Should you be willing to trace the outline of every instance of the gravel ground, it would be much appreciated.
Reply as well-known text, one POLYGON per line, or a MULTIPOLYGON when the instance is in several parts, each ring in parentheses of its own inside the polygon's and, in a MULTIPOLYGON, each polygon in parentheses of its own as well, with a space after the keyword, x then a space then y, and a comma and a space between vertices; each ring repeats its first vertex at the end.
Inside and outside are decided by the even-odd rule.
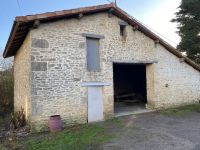
POLYGON ((200 150, 200 112, 193 112, 184 116, 166 115, 156 112, 152 113, 148 113, 137 115, 132 115, 119 118, 119 121, 114 122, 110 123, 107 127, 108 132, 115 135, 115 138, 111 141, 97 148, 97 149, 102 150, 200 150))

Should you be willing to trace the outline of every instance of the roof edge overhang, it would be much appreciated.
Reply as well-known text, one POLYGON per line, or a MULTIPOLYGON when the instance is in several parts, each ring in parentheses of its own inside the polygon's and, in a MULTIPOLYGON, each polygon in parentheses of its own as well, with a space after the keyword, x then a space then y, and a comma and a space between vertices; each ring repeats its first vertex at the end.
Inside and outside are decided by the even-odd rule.
POLYGON ((20 16, 16 17, 12 27, 10 35, 4 51, 3 56, 4 58, 14 56, 21 45, 30 29, 33 28, 35 21, 40 21, 41 23, 45 23, 67 18, 79 17, 80 14, 85 15, 109 11, 111 13, 115 15, 134 27, 135 27, 140 31, 153 40, 157 42, 163 46, 170 52, 177 56, 179 58, 183 58, 186 63, 187 63, 197 70, 200 71, 200 66, 190 59, 182 54, 182 53, 165 41, 154 33, 124 11, 118 7, 113 3, 110 4, 98 5, 97 6, 87 7, 80 8, 67 10, 52 12, 48 12, 46 13, 27 16, 20 16))
POLYGON ((110 10, 110 9, 115 7, 115 4, 113 3, 109 4, 99 5, 96 6, 79 8, 75 9, 66 10, 53 12, 49 12, 41 14, 32 15, 24 16, 17 16, 14 21, 13 24, 7 43, 3 53, 3 57, 5 58, 10 57, 15 55, 17 50, 19 49, 25 38, 30 29, 34 27, 34 25, 35 21, 39 21, 41 23, 53 22, 54 21, 67 18, 79 17, 80 14, 86 15, 103 12, 110 10))
POLYGON ((15 21, 14 20, 13 24, 10 34, 8 40, 6 44, 5 51, 4 49, 3 56, 4 58, 9 57, 11 56, 7 55, 10 47, 11 45, 11 41, 12 41, 14 36, 13 36, 15 33, 18 27, 18 23, 15 21))

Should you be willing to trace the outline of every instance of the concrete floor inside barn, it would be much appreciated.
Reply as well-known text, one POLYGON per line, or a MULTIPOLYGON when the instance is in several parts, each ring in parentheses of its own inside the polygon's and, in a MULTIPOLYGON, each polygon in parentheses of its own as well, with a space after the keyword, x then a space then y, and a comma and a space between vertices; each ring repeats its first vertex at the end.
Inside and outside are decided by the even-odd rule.
POLYGON ((152 112, 152 110, 146 109, 146 104, 144 103, 137 103, 139 104, 135 103, 121 102, 115 102, 114 105, 114 113, 115 117, 124 116, 134 114, 139 114, 143 113, 152 112))

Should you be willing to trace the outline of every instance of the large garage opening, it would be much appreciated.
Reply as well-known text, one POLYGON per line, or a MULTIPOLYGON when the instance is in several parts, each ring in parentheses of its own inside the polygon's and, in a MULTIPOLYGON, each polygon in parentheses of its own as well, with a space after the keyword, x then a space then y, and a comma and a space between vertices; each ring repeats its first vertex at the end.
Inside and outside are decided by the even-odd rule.
POLYGON ((116 116, 128 115, 129 114, 146 111, 147 96, 146 75, 146 65, 144 64, 135 64, 119 63, 115 63, 113 64, 114 88, 114 112, 116 116))

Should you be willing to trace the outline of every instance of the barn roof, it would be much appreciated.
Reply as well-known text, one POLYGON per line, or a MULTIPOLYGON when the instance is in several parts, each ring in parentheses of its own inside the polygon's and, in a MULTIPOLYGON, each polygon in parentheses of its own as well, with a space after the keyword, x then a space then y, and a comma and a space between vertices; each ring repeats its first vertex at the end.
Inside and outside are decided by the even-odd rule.
POLYGON ((14 56, 22 44, 26 36, 30 29, 37 25, 39 21, 39 23, 46 23, 51 22, 62 19, 66 19, 76 17, 80 17, 80 15, 86 15, 98 13, 103 12, 108 12, 113 14, 125 21, 132 26, 143 33, 147 36, 152 39, 156 42, 158 42, 162 45, 169 51, 175 55, 180 58, 183 58, 183 60, 194 68, 200 71, 200 66, 190 59, 182 55, 182 53, 177 50, 176 49, 150 30, 140 23, 135 19, 129 15, 124 11, 118 7, 113 3, 110 4, 107 4, 94 6, 90 7, 85 7, 74 9, 60 11, 50 12, 40 14, 24 16, 20 16, 16 17, 11 30, 10 35, 5 48, 3 55, 4 58, 14 56))

